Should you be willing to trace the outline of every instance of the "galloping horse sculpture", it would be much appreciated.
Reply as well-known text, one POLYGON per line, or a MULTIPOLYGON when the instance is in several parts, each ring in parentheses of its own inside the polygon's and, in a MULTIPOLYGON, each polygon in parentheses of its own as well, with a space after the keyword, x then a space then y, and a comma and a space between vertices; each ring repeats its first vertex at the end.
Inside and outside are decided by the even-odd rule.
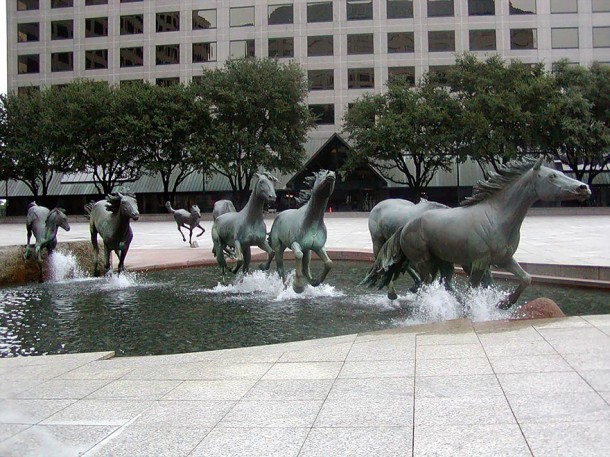
POLYGON ((50 255, 57 246, 57 233, 59 226, 66 231, 70 231, 70 227, 64 209, 58 208, 51 210, 43 206, 37 205, 35 201, 28 205, 28 209, 26 221, 27 237, 27 242, 24 255, 24 259, 28 259, 31 255, 30 239, 33 233, 36 240, 35 251, 38 263, 42 263, 42 249, 46 249, 50 255))
MULTIPOLYGON (((376 258, 385 242, 398 230, 402 228, 408 222, 426 211, 438 209, 447 209, 448 207, 440 203, 429 201, 425 199, 421 199, 419 203, 415 204, 410 201, 402 199, 388 199, 379 203, 371 210, 368 220, 368 226, 373 245, 373 253, 376 258)), ((415 284, 411 290, 414 291, 419 287, 421 282, 419 276, 411 266, 409 260, 405 258, 402 268, 393 270, 393 276, 388 282, 388 291, 387 295, 389 299, 394 300, 397 298, 394 282, 401 273, 407 272, 411 277, 415 284)), ((366 284, 370 283, 370 278, 369 275, 362 281, 366 284)), ((384 284, 378 287, 382 288, 384 284)))
POLYGON ((455 263, 469 267, 469 281, 472 287, 479 286, 486 271, 492 265, 503 269, 515 275, 520 281, 519 286, 496 305, 504 310, 515 304, 521 293, 531 282, 531 276, 522 269, 513 256, 517 249, 520 239, 520 228, 528 210, 535 201, 587 200, 591 194, 589 187, 583 183, 542 165, 542 156, 536 161, 513 161, 502 167, 485 181, 480 181, 473 187, 473 195, 462 202, 461 207, 423 213, 409 222, 383 245, 375 263, 379 273, 372 280, 387 283, 392 276, 392 271, 401 268, 405 258, 410 260, 423 282, 430 282, 436 269, 440 271, 442 281, 450 288, 455 263), (387 265, 385 272, 381 264, 387 265))
MULTIPOLYGON (((295 253, 296 265, 296 273, 293 288, 295 292, 299 293, 303 292, 307 280, 314 287, 322 283, 332 267, 332 262, 324 248, 327 237, 327 232, 323 217, 330 197, 335 187, 336 176, 334 172, 326 170, 321 170, 305 180, 311 187, 311 191, 306 192, 303 200, 308 199, 305 205, 297 209, 285 210, 275 218, 269 236, 269 242, 274 252, 278 272, 284 280, 283 253, 288 247, 295 253), (324 264, 323 271, 317 279, 313 279, 310 271, 311 251, 315 252, 324 264)), ((269 256, 266 268, 270 266, 273 256, 269 256)))
POLYGON ((195 236, 199 237, 202 236, 205 230, 200 224, 201 212, 198 205, 192 205, 189 212, 184 209, 180 209, 176 210, 172 208, 170 201, 167 201, 165 205, 169 213, 171 213, 176 221, 178 230, 182 237, 184 242, 186 242, 186 238, 182 232, 181 228, 186 228, 189 232, 189 245, 193 247, 192 238, 192 234, 195 228, 201 229, 200 233, 195 236))
POLYGON ((264 205, 276 201, 276 195, 273 182, 278 181, 271 175, 265 173, 256 175, 258 180, 254 189, 251 193, 249 200, 242 210, 238 212, 227 212, 217 217, 212 227, 213 253, 215 255, 223 277, 226 269, 225 254, 228 248, 234 248, 235 252, 236 264, 231 272, 236 273, 242 268, 244 273, 248 272, 251 259, 251 246, 257 246, 265 251, 268 255, 272 255, 272 250, 267 241, 266 226, 263 217, 264 205))
POLYGON ((85 213, 90 223, 91 241, 94 253, 94 275, 99 276, 98 264, 99 249, 97 239, 98 232, 104 243, 104 263, 105 275, 110 271, 110 260, 111 252, 114 251, 119 259, 118 273, 124 271, 124 263, 133 235, 130 225, 131 220, 137 221, 139 217, 138 205, 134 194, 127 191, 119 192, 106 195, 106 200, 88 203, 85 207, 85 213))

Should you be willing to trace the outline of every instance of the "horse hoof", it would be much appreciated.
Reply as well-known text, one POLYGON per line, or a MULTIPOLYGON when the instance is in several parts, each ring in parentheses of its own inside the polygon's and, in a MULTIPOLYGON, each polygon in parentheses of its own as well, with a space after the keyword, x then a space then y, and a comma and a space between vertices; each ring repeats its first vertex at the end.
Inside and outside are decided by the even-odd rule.
POLYGON ((387 297, 391 300, 396 300, 398 297, 396 293, 394 292, 388 292, 387 297))
POLYGON ((508 310, 514 304, 507 299, 501 301, 495 306, 499 309, 504 310, 508 310))
POLYGON ((293 284, 293 289, 295 293, 299 294, 304 292, 305 287, 301 285, 299 285, 293 284))
POLYGON ((197 242, 198 241, 193 241, 195 242, 191 242, 190 245, 191 248, 198 248, 199 246, 197 242))

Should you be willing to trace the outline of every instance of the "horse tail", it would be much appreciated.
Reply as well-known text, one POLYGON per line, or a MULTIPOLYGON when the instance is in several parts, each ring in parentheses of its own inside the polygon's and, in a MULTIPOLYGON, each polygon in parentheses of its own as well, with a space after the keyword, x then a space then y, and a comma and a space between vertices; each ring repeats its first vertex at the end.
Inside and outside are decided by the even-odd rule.
POLYGON ((84 206, 84 214, 87 220, 90 220, 90 217, 92 209, 96 202, 95 201, 91 201, 84 206))
POLYGON ((400 242, 402 226, 383 244, 377 255, 373 265, 361 283, 370 287, 376 286, 380 289, 386 286, 400 275, 403 270, 406 258, 402 251, 400 242))
POLYGON ((175 212, 175 211, 172 207, 170 201, 167 201, 165 204, 165 206, 169 213, 174 214, 175 212))

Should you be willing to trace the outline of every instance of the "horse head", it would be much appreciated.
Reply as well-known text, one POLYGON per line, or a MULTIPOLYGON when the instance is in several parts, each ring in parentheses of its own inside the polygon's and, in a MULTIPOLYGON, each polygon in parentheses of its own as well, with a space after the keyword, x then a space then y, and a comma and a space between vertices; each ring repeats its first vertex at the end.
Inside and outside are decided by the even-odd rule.
POLYGON ((70 226, 68 222, 67 217, 63 208, 54 208, 49 214, 46 221, 46 226, 48 229, 52 229, 55 227, 60 227, 66 231, 70 231, 70 226))
POLYGON ((192 205, 190 209, 190 213, 192 217, 193 215, 200 218, 201 216, 201 212, 199 207, 197 206, 199 205, 192 205))
POLYGON ((532 171, 535 181, 536 196, 543 201, 559 201, 574 200, 585 201, 592 195, 588 185, 582 182, 567 176, 561 172, 542 165, 542 157, 540 157, 533 166, 532 171))
POLYGON ((257 196, 263 198, 268 204, 275 202, 276 198, 274 183, 278 181, 275 177, 267 173, 263 173, 259 174, 257 172, 256 176, 258 179, 255 189, 257 196))
POLYGON ((312 187, 312 191, 314 195, 319 195, 324 198, 329 198, 334 190, 336 180, 336 176, 335 172, 323 169, 314 174, 315 178, 315 181, 312 187))
POLYGON ((109 194, 106 198, 107 202, 107 209, 113 213, 119 213, 125 217, 137 221, 139 218, 139 212, 137 202, 134 194, 130 193, 123 193, 119 191, 113 194, 109 194))

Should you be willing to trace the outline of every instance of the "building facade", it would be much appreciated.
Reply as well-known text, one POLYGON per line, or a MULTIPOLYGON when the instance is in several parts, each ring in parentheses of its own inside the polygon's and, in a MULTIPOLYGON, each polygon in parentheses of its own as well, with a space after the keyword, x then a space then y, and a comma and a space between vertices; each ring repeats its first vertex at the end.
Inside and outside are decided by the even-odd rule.
MULTIPOLYGON (((341 130, 343 117, 350 104, 366 92, 382 92, 388 79, 392 74, 403 74, 415 80, 427 72, 442 71, 454 63, 456 53, 468 51, 484 57, 493 53, 528 63, 543 62, 550 68, 555 61, 566 58, 575 63, 587 65, 594 61, 610 63, 610 0, 296 0, 7 0, 8 42, 8 91, 26 91, 32 88, 65 84, 76 78, 105 80, 118 85, 124 81, 143 80, 159 84, 186 83, 202 74, 204 69, 223 65, 227 59, 249 56, 296 60, 305 68, 310 85, 308 104, 320 119, 310 138, 326 141, 341 130)), ((455 185, 455 178, 441 173, 433 186, 455 185)), ((468 185, 478 178, 474 166, 471 177, 467 169, 462 172, 463 183, 468 185)), ((308 150, 311 157, 320 151, 308 150)))

